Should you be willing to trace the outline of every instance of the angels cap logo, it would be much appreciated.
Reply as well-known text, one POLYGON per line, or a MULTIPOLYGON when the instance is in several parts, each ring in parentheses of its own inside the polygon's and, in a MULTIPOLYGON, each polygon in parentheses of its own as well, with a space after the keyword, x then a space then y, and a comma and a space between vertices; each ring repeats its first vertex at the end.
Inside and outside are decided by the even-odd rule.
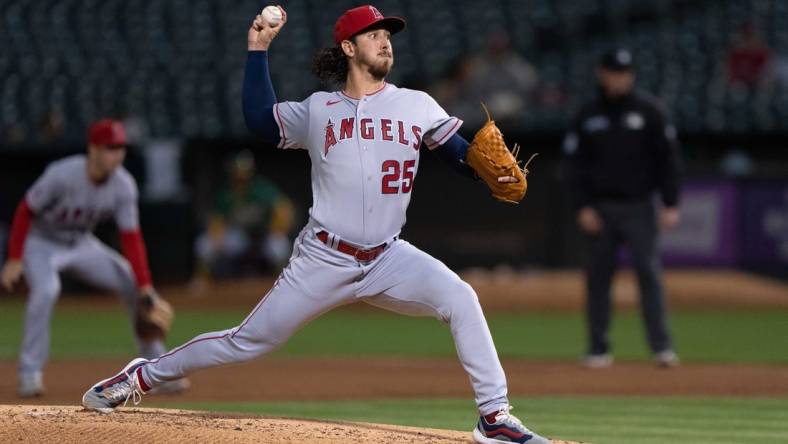
POLYGON ((370 5, 369 8, 373 15, 375 19, 381 19, 385 18, 383 16, 376 7, 370 5))

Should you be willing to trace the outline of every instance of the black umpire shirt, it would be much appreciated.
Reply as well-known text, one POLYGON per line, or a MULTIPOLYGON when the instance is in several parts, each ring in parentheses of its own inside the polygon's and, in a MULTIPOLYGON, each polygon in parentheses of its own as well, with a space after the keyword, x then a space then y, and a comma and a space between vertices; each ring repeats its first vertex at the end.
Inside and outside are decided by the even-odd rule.
POLYGON ((573 184, 578 196, 577 204, 581 207, 600 201, 625 201, 647 199, 656 191, 660 192, 663 203, 667 206, 676 206, 679 198, 679 149, 675 130, 654 98, 637 90, 617 99, 610 99, 600 92, 599 98, 581 108, 564 140, 564 152, 571 158, 573 184))

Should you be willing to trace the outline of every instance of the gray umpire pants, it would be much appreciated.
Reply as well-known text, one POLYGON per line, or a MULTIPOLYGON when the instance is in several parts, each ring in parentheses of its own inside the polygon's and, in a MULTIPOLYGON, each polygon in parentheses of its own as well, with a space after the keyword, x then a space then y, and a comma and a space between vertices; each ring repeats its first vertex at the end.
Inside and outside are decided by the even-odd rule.
POLYGON ((624 243, 629 247, 637 276, 640 292, 641 312, 645 325, 649 347, 654 353, 673 348, 666 324, 666 312, 661 277, 662 273, 657 250, 658 231, 655 204, 650 199, 645 200, 621 202, 605 201, 594 205, 604 223, 604 228, 600 234, 590 236, 590 252, 587 270, 587 305, 586 310, 590 341, 588 353, 593 354, 609 353, 610 344, 608 335, 611 317, 611 282, 616 266, 618 248, 624 243))
MULTIPOLYGON (((42 371, 47 361, 50 345, 50 325, 53 309, 61 291, 60 272, 66 273, 99 289, 116 293, 124 302, 131 319, 133 319, 137 303, 138 293, 130 265, 119 253, 105 245, 91 234, 82 237, 71 244, 54 241, 31 233, 26 240, 23 260, 25 277, 30 290, 25 315, 24 329, 18 369, 20 374, 27 374, 42 371)), ((142 342, 138 339, 137 344, 142 357, 153 358, 167 352, 162 341, 142 342)), ((100 334, 100 332, 91 332, 86 327, 85 334, 100 334)))

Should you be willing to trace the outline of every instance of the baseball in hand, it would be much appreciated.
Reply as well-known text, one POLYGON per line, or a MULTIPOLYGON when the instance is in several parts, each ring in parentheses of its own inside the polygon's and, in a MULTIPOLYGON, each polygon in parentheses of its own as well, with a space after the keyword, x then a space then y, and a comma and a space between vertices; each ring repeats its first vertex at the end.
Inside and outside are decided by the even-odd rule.
POLYGON ((268 25, 272 27, 277 25, 281 21, 282 17, 282 13, 278 6, 266 6, 262 11, 261 15, 264 20, 268 25))

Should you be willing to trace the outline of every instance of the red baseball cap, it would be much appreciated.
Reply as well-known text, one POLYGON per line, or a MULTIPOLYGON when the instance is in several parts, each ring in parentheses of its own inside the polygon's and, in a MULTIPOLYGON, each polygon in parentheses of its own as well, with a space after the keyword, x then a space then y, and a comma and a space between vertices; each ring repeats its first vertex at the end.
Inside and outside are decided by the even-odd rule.
POLYGON ((364 5, 348 10, 336 20, 334 36, 335 42, 338 46, 343 40, 347 40, 374 25, 380 24, 383 28, 394 34, 404 29, 406 23, 404 19, 400 17, 384 17, 382 13, 376 8, 370 5, 364 5))
POLYGON ((121 121, 109 119, 103 119, 94 123, 89 130, 89 143, 94 145, 113 146, 125 146, 127 141, 125 129, 121 121))

